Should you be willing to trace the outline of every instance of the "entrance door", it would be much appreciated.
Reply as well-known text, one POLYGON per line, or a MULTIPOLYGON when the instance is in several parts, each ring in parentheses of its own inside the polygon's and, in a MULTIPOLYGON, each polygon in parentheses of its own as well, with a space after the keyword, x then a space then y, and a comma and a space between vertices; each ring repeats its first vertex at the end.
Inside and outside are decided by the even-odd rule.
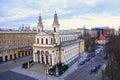
POLYGON ((29 50, 28 52, 29 56, 31 54, 31 50, 29 50))
POLYGON ((44 58, 42 54, 42 62, 44 65, 44 58))
POLYGON ((16 58, 16 54, 14 54, 14 58, 16 58))
POLYGON ((5 61, 7 61, 8 60, 8 56, 6 55, 5 57, 5 61))
POLYGON ((22 56, 24 56, 24 53, 22 51, 22 56))
POLYGON ((12 60, 12 55, 10 55, 10 60, 12 60))
POLYGON ((18 52, 18 57, 20 57, 20 52, 18 52))
POLYGON ((25 51, 25 56, 27 56, 27 51, 25 51))
POLYGON ((48 54, 46 54, 46 63, 49 64, 48 61, 48 54))

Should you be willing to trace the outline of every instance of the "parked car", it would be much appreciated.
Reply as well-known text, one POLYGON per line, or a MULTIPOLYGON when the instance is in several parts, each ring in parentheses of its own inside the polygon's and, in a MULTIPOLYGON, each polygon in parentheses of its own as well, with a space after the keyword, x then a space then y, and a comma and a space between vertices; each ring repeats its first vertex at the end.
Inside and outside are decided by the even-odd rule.
POLYGON ((104 56, 103 59, 108 59, 108 57, 106 56, 104 56))
POLYGON ((80 65, 84 65, 85 63, 85 61, 81 61, 80 64, 80 65))
POLYGON ((97 70, 98 69, 101 67, 101 64, 98 64, 95 66, 97 70))
POLYGON ((97 68, 95 67, 91 67, 90 72, 93 73, 91 72, 96 72, 97 70, 97 68))
POLYGON ((85 61, 90 61, 91 58, 89 57, 90 58, 86 58, 85 61))
POLYGON ((97 55, 93 54, 92 53, 91 57, 95 57, 97 55))

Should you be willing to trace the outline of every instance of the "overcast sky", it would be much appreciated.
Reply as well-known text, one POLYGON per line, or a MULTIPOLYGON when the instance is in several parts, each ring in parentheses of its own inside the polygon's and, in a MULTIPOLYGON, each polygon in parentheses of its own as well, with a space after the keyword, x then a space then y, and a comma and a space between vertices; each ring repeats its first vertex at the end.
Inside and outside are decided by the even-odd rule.
POLYGON ((42 17, 43 23, 45 29, 52 28, 53 18, 55 11, 57 12, 59 20, 60 25, 60 29, 71 29, 80 28, 84 26, 85 24, 86 28, 96 27, 103 26, 107 26, 112 27, 118 29, 118 28, 120 25, 120 0, 0 0, 0 28, 19 28, 20 25, 25 24, 33 26, 35 26, 37 25, 39 13, 40 13, 42 17))

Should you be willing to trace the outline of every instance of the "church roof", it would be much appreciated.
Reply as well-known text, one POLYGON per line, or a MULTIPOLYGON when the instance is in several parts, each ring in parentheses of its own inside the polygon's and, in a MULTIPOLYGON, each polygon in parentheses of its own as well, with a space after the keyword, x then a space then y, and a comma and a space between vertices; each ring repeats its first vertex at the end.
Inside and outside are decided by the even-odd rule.
MULTIPOLYGON (((62 35, 75 34, 77 33, 75 32, 64 30, 60 30, 59 34, 62 35)), ((44 30, 44 32, 50 35, 54 34, 53 33, 53 31, 51 30, 44 30)))
POLYGON ((102 35, 99 37, 98 36, 98 40, 106 40, 106 37, 102 35))
POLYGON ((66 46, 80 42, 84 41, 80 39, 76 39, 76 40, 65 41, 60 43, 61 46, 66 46))

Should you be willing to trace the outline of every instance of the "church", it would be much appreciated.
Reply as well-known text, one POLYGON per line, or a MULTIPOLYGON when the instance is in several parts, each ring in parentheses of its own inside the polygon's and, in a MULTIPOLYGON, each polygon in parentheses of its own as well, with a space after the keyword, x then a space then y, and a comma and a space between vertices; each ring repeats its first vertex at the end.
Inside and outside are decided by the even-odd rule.
POLYGON ((55 11, 53 23, 51 26, 52 26, 52 30, 44 30, 44 27, 42 21, 41 15, 39 15, 38 23, 36 28, 37 32, 37 35, 35 37, 35 43, 33 45, 33 61, 37 63, 46 64, 52 66, 58 63, 61 63, 68 64, 75 59, 81 54, 84 52, 84 40, 80 39, 78 39, 78 36, 76 32, 72 32, 71 30, 60 30, 60 25, 58 19, 57 13, 55 11))

